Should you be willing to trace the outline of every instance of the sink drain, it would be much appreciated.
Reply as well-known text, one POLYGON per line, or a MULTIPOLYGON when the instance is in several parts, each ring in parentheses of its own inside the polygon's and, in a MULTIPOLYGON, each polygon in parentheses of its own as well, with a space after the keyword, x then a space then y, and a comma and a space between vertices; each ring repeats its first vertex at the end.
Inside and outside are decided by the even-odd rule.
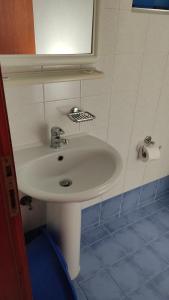
POLYGON ((64 179, 59 182, 60 186, 64 187, 68 187, 72 185, 72 181, 69 179, 64 179))

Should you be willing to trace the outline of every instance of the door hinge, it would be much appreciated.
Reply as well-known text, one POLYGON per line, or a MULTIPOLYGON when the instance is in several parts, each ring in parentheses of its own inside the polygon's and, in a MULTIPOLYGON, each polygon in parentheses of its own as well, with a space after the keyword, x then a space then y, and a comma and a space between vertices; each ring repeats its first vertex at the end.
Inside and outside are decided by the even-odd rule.
POLYGON ((16 181, 15 171, 14 169, 13 160, 11 156, 5 156, 0 159, 1 164, 4 177, 6 191, 8 204, 10 215, 12 217, 13 217, 17 216, 19 212, 18 193, 16 181))

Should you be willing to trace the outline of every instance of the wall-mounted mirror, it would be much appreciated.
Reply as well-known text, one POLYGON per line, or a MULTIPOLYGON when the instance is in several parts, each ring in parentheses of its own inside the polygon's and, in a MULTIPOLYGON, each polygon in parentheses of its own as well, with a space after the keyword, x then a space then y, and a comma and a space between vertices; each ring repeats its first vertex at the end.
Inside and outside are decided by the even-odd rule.
POLYGON ((96 19, 98 4, 97 0, 19 0, 0 0, 0 58, 2 63, 5 61, 10 64, 15 64, 16 61, 24 64, 33 59, 35 63, 41 63, 56 61, 59 63, 67 63, 67 61, 73 60, 78 63, 85 58, 89 60, 96 55, 96 19))

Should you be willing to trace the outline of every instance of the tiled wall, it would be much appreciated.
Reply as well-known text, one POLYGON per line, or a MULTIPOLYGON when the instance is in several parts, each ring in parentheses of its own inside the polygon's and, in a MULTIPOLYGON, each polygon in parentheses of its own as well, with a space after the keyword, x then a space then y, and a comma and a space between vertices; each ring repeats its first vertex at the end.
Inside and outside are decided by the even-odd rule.
POLYGON ((130 0, 102 0, 101 25, 99 48, 99 58, 95 67, 104 71, 105 75, 103 79, 60 83, 43 85, 21 86, 6 89, 6 95, 13 142, 14 148, 22 147, 47 140, 49 136, 49 128, 54 125, 61 126, 67 134, 82 131, 86 131, 99 137, 111 144, 120 152, 123 159, 124 167, 118 182, 108 193, 98 199, 83 204, 83 208, 98 202, 112 197, 165 176, 169 175, 169 140, 168 136, 169 126, 169 28, 169 18, 167 14, 145 13, 132 12, 130 0), (139 141, 144 139, 146 135, 151 135, 158 145, 162 145, 161 160, 148 163, 142 163, 136 159, 136 146, 139 141), (74 124, 64 115, 74 106, 78 106, 95 114, 97 120, 79 125, 74 124))
POLYGON ((160 179, 129 191, 114 197, 103 202, 99 203, 87 208, 82 211, 82 231, 88 230, 89 228, 96 227, 109 222, 117 228, 120 221, 120 217, 129 216, 133 211, 136 216, 138 211, 144 207, 151 207, 148 205, 158 202, 159 200, 163 200, 163 198, 169 202, 169 176, 160 179))

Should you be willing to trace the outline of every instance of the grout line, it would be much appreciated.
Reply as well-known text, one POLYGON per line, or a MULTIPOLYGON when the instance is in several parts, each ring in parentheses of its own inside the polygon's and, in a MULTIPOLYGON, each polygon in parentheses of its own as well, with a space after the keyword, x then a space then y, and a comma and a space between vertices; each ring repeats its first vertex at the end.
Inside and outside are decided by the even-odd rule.
MULTIPOLYGON (((75 280, 77 287, 81 292, 84 298, 87 300, 87 298, 83 290, 80 286, 77 280, 75 280)), ((75 291, 76 289, 76 288, 74 284, 73 284, 75 291)), ((80 299, 79 298, 79 300, 80 300, 80 299)))
POLYGON ((44 122, 46 122, 46 107, 45 94, 45 88, 43 83, 42 85, 43 95, 43 99, 44 113, 44 122))
POLYGON ((121 194, 121 199, 119 211, 119 218, 120 218, 122 214, 122 210, 124 201, 124 193, 121 194))
MULTIPOLYGON (((119 213, 115 214, 111 214, 113 215, 105 221, 104 222, 100 222, 99 226, 100 226, 109 222, 110 220, 111 222, 111 218, 114 217, 118 216, 120 218, 121 216, 124 217, 128 216, 131 212, 132 213, 136 212, 143 208, 145 208, 153 204, 154 202, 154 204, 159 201, 161 201, 165 196, 165 199, 168 194, 169 196, 169 191, 165 191, 167 192, 164 192, 164 194, 157 196, 157 195, 156 193, 156 197, 152 197, 155 199, 153 200, 149 203, 148 204, 144 203, 142 204, 144 205, 141 205, 135 208, 134 211, 129 212, 125 214, 119 213)), ((90 229, 90 227, 92 227, 97 226, 97 222, 90 225, 83 229, 82 230, 82 231, 86 231, 90 229)), ((157 184, 159 184, 159 181, 157 181, 157 184)), ((122 194, 121 194, 122 196, 124 195, 122 194)), ((102 205, 102 202, 101 203, 102 205)), ((122 206, 122 203, 121 204, 122 206)), ((165 208, 165 205, 164 206, 165 208)))
MULTIPOLYGON (((142 75, 143 71, 143 67, 145 55, 145 49, 146 43, 148 36, 148 31, 150 20, 150 16, 147 21, 147 30, 145 36, 144 45, 144 49, 142 54, 139 54, 142 56, 141 60, 141 64, 139 76, 139 80, 137 88, 136 99, 135 106, 133 110, 133 118, 132 122, 131 131, 129 137, 129 145, 127 153, 126 163, 126 167, 125 168, 123 180, 122 189, 124 192, 126 178, 127 168, 129 162, 130 148, 131 150, 132 141, 134 133, 134 128, 136 113, 136 111, 138 103, 139 93, 141 82, 142 75)), ((144 176, 145 168, 143 173, 142 184, 144 180, 144 176)))
MULTIPOLYGON (((161 271, 151 276, 150 277, 149 279, 145 280, 145 282, 138 288, 128 294, 125 295, 128 297, 130 297, 133 293, 137 292, 140 288, 142 288, 149 283, 155 279, 155 277, 157 277, 161 274, 165 272, 169 269, 169 265, 161 271)), ((161 293, 159 292, 158 292, 159 294, 161 293)))
POLYGON ((159 179, 156 183, 155 190, 155 194, 154 196, 155 202, 157 198, 158 200, 158 187, 160 183, 160 181, 159 179))
MULTIPOLYGON (((135 251, 128 253, 122 257, 112 264, 111 264, 107 267, 106 267, 102 265, 97 271, 92 274, 87 278, 80 280, 79 279, 79 284, 83 283, 84 282, 89 280, 94 277, 96 273, 100 272, 102 270, 108 269, 113 267, 117 264, 126 259, 129 258, 139 252, 143 249, 149 246, 155 241, 159 239, 159 237, 161 237, 168 234, 169 233, 169 229, 168 231, 147 243, 146 243, 139 249, 135 251)), ((169 267, 169 260, 168 262, 164 260, 168 265, 165 269, 156 274, 152 276, 144 282, 143 286, 149 282, 162 273, 166 271, 169 267)), ((132 294, 133 293, 139 289, 135 289, 137 290, 133 290, 131 293, 124 295, 126 296, 128 296, 132 294)), ((96 255, 95 255, 100 261, 101 263, 101 258, 96 255)), ((112 277, 113 279, 116 283, 118 285, 114 278, 112 277)), ((89 249, 93 249, 90 247, 89 245, 89 249)), ((124 292, 122 293, 124 294, 124 292)), ((161 256, 160 257, 161 259, 161 256)), ((111 274, 110 275, 111 277, 111 274)))
POLYGON ((99 223, 97 222, 95 223, 93 223, 83 228, 82 229, 82 233, 88 231, 89 229, 93 230, 92 229, 99 226, 99 223))
POLYGON ((99 227, 101 225, 102 211, 102 202, 100 202, 99 207, 99 216, 98 214, 99 222, 99 227))
MULTIPOLYGON (((80 109, 82 109, 82 98, 85 98, 83 97, 82 88, 83 82, 84 81, 80 80, 80 109)), ((78 125, 79 129, 79 132, 81 132, 81 126, 80 121, 78 125)))
MULTIPOLYGON (((169 210, 169 208, 168 208, 164 206, 164 207, 159 208, 158 210, 143 217, 142 217, 136 221, 134 222, 129 223, 112 232, 107 228, 106 227, 104 222, 102 225, 99 226, 103 226, 104 230, 105 228, 108 235, 104 236, 104 237, 94 241, 93 243, 88 243, 90 244, 86 245, 90 247, 99 242, 100 242, 109 236, 110 237, 111 237, 120 231, 124 230, 124 229, 134 225, 140 222, 141 221, 151 217, 152 216, 158 214, 158 212, 165 208, 168 210, 169 210)), ((156 238, 151 240, 150 242, 146 243, 147 242, 143 239, 145 243, 145 245, 149 245, 149 243, 151 243, 158 239, 159 237, 159 236, 156 238)), ((162 236, 168 233, 169 233, 169 230, 168 230, 163 234, 162 235, 162 236)))
MULTIPOLYGON (((158 99, 156 104, 156 108, 154 114, 152 125, 152 132, 154 136, 155 134, 155 126, 158 120, 158 113, 160 106, 160 102, 162 94, 163 88, 165 85, 165 79, 167 74, 168 66, 167 62, 169 61, 169 54, 167 54, 166 65, 164 66, 163 75, 161 81, 161 87, 158 89, 160 90, 158 99)), ((145 180, 145 176, 147 168, 148 170, 148 165, 146 165, 143 176, 143 183, 145 180)))

